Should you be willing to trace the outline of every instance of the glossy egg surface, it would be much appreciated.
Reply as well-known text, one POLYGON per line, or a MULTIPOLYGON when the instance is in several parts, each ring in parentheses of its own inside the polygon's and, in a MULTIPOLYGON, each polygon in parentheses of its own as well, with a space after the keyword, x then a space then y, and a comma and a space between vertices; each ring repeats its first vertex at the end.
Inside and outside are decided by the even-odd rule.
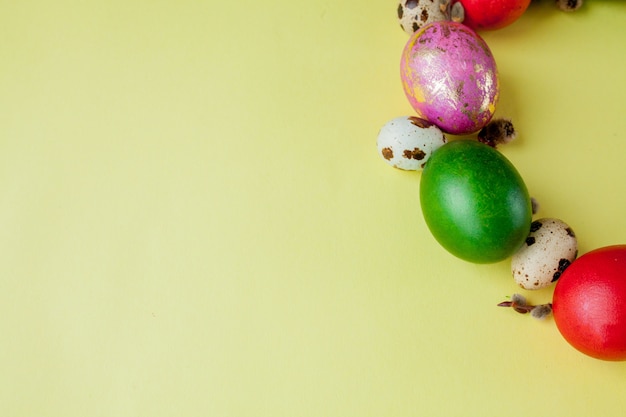
POLYGON ((499 93, 499 84, 497 68, 493 55, 484 40, 469 28, 462 24, 448 21, 438 21, 426 25, 410 37, 403 51, 401 61, 401 77, 404 91, 410 103, 419 116, 435 124, 446 133, 462 135, 477 132, 490 121, 495 111, 499 93))
POLYGON ((445 144, 432 154, 422 173, 420 184, 420 202, 426 224, 438 242, 448 251, 459 258, 476 263, 491 263, 501 261, 515 253, 522 245, 529 233, 532 214, 531 201, 526 187, 521 177, 513 165, 497 150, 473 140, 458 140, 445 144))
POLYGON ((593 250, 576 259, 563 273, 557 282, 553 296, 553 312, 556 325, 563 337, 575 348, 581 352, 594 358, 611 361, 626 361, 626 245, 614 245, 593 250))
POLYGON ((465 10, 463 24, 464 24, 476 30, 494 30, 503 28, 511 24, 520 18, 529 6, 531 0, 459 0, 465 10))

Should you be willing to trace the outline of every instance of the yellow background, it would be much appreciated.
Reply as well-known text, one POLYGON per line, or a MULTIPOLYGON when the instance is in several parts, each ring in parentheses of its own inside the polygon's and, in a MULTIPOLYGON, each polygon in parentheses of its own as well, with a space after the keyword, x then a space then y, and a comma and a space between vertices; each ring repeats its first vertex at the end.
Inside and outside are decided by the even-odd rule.
MULTIPOLYGON (((510 277, 508 262, 474 266, 448 255, 431 237, 419 212, 419 174, 389 168, 376 153, 377 132, 388 119, 411 113, 399 81, 399 56, 407 37, 397 26, 395 1, 282 0, 222 2, 212 0, 0 1, 0 416, 10 416, 622 416, 626 405, 626 363, 609 363, 587 358, 570 347, 560 336, 552 319, 541 322, 495 306, 519 289, 510 277)), ((626 92, 626 2, 590 0, 577 13, 560 13, 550 0, 542 0, 508 29, 483 34, 499 65, 502 95, 496 115, 513 119, 520 138, 501 150, 516 166, 542 207, 538 217, 560 217, 577 231, 581 253, 604 245, 626 243, 625 137, 624 96, 626 92)), ((552 290, 523 293, 533 302, 549 302, 552 290)))

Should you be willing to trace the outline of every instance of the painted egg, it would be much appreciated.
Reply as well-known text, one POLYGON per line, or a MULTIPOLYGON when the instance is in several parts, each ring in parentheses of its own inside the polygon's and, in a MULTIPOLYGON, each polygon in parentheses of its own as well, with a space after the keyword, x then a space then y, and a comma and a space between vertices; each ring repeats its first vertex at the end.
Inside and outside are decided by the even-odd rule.
POLYGON ((561 335, 575 348, 585 354, 598 359, 610 361, 626 361, 626 245, 614 245, 596 249, 586 253, 577 259, 564 272, 555 287, 552 302, 554 321, 561 335))
POLYGON ((578 249, 576 237, 572 229, 560 219, 544 218, 531 223, 530 233, 521 249, 511 258, 511 268, 513 276, 518 285, 527 290, 541 289, 548 286, 557 280, 568 266, 576 259, 578 249))
POLYGON ((521 247, 529 233, 532 213, 531 202, 527 189, 521 177, 513 165, 498 151, 488 146, 473 140, 458 140, 447 143, 434 152, 422 172, 420 184, 420 200, 422 211, 426 224, 437 241, 452 254, 462 259, 476 263, 491 263, 500 261, 512 255, 521 247))
POLYGON ((439 1, 427 0, 401 0, 398 5, 397 11, 399 23, 404 31, 411 35, 427 24, 436 21, 445 20, 449 20, 445 12, 446 8, 442 8, 439 1))
POLYGON ((405 170, 421 170, 432 153, 441 146, 446 143, 446 139, 442 131, 435 125, 425 120, 412 116, 403 116, 391 120, 382 127, 378 135, 377 142, 378 152, 389 165, 405 170))
POLYGON ((477 132, 490 121, 495 111, 499 93, 499 81, 495 60, 487 44, 472 30, 462 24, 448 21, 440 21, 428 24, 410 37, 402 53, 401 66, 401 75, 404 91, 409 101, 419 116, 439 126, 444 132, 459 135, 477 132))
POLYGON ((493 30, 502 28, 511 24, 520 18, 529 6, 531 0, 458 0, 462 5, 464 9, 464 17, 463 24, 464 24, 475 30, 493 30))

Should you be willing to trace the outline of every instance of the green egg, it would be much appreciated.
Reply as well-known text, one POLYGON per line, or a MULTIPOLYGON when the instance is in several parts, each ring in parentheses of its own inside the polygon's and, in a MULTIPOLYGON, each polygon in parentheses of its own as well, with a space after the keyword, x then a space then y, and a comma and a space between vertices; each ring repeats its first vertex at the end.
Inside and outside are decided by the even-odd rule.
POLYGON ((425 221, 434 237, 447 251, 460 258, 473 263, 493 263, 503 260, 512 255, 520 248, 529 233, 532 215, 531 201, 526 187, 521 177, 513 165, 498 151, 477 141, 459 140, 447 143, 434 152, 422 172, 420 186, 420 195, 421 207, 425 221))

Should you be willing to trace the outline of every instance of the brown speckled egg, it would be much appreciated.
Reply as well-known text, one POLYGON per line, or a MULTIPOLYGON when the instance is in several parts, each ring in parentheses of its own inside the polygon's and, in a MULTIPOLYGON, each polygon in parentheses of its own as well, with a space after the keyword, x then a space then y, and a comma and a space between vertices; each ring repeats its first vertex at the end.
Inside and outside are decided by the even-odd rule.
POLYGON ((443 20, 449 20, 446 11, 447 5, 442 6, 439 0, 400 0, 397 10, 399 23, 405 32, 411 35, 425 25, 431 22, 443 20))
POLYGON ((514 279, 523 289, 532 290, 546 287, 557 280, 565 269, 576 259, 578 247, 574 232, 567 224, 560 220, 551 218, 544 218, 532 222, 530 233, 521 249, 512 257, 511 268, 514 279))
POLYGON ((425 165, 431 154, 437 149, 447 142, 442 131, 435 125, 427 121, 414 116, 401 116, 388 121, 381 129, 378 135, 377 142, 378 154, 390 165, 403 170, 421 170, 425 165))

